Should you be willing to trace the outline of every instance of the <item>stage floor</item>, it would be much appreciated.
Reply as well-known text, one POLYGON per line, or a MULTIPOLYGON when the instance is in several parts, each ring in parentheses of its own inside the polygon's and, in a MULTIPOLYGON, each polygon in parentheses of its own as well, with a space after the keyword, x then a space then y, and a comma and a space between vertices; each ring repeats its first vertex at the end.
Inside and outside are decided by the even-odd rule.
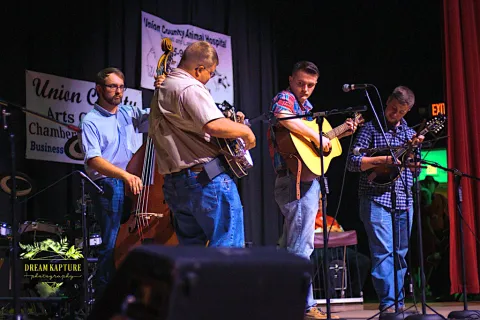
MULTIPOLYGON (((368 319, 378 313, 378 304, 374 303, 365 303, 363 304, 346 304, 340 305, 338 304, 332 305, 332 313, 343 319, 368 319)), ((442 302, 440 303, 428 303, 428 305, 438 313, 446 318, 451 311, 456 311, 463 310, 463 302, 442 302)), ((468 302, 469 310, 480 310, 480 302, 476 301, 468 302)), ((417 303, 416 308, 420 314, 422 312, 422 307, 420 303, 417 303)), ((427 314, 435 314, 431 310, 427 308, 427 314)), ((414 305, 411 303, 407 303, 407 308, 414 305)), ((408 311, 415 310, 415 307, 411 307, 408 311)), ((326 311, 324 305, 321 305, 323 311, 326 311)), ((378 319, 378 314, 377 316, 372 319, 378 319)))

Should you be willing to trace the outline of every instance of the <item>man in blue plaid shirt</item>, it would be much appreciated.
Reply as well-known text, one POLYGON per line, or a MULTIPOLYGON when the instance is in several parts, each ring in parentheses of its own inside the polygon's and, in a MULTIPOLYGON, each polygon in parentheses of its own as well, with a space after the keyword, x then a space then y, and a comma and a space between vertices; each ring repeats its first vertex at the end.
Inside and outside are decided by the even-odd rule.
MULTIPOLYGON (((395 312, 393 305, 397 293, 399 304, 399 312, 404 310, 404 295, 402 290, 407 266, 405 259, 408 247, 413 215, 413 203, 412 192, 414 168, 402 170, 399 178, 392 182, 395 189, 395 231, 399 244, 397 248, 397 257, 393 256, 393 234, 391 221, 392 203, 391 195, 392 183, 379 185, 368 179, 369 174, 368 170, 386 164, 393 164, 392 156, 368 156, 364 154, 357 155, 349 154, 348 169, 354 172, 362 172, 359 184, 359 212, 367 233, 372 261, 372 276, 374 286, 380 301, 380 311, 387 313, 395 312), (394 283, 394 259, 400 265, 397 270, 398 288, 399 292, 395 292, 394 283)), ((416 132, 409 127, 403 118, 413 106, 415 101, 414 93, 408 87, 398 86, 390 95, 384 112, 387 125, 385 132, 387 140, 391 147, 404 145, 416 137, 416 132)), ((384 148, 388 146, 376 122, 370 121, 364 127, 360 129, 352 148, 384 148)), ((415 139, 416 143, 422 142, 424 137, 420 136, 415 139)))

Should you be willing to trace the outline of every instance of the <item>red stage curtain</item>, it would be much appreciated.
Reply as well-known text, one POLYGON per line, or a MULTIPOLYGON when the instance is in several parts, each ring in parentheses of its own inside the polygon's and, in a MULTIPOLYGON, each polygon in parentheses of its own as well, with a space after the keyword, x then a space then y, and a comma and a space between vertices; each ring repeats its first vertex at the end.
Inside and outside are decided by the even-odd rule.
MULTIPOLYGON (((445 78, 448 125, 448 164, 450 168, 457 168, 462 172, 476 176, 480 176, 480 70, 480 0, 444 0, 445 72, 445 78)), ((472 229, 475 234, 479 234, 479 225, 477 221, 480 216, 480 182, 464 177, 461 184, 463 191, 463 204, 462 208, 465 221, 462 226, 465 245, 466 271, 467 277, 467 293, 479 293, 479 283, 478 260, 480 248, 468 226, 472 229)), ((449 174, 448 191, 450 219, 450 265, 451 293, 457 293, 462 292, 461 263, 458 228, 459 220, 456 215, 456 210, 453 175, 449 174)))

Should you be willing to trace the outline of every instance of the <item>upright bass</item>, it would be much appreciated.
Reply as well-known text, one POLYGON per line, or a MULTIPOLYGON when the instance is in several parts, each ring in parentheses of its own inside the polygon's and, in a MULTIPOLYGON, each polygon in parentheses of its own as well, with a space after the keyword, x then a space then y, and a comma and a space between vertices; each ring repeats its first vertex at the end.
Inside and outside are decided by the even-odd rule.
MULTIPOLYGON (((133 156, 126 168, 127 172, 141 177, 144 186, 139 195, 133 195, 126 187, 125 192, 127 196, 125 201, 127 205, 126 209, 131 211, 128 221, 122 224, 118 233, 115 246, 114 255, 115 264, 117 269, 121 263, 132 248, 142 244, 178 245, 178 240, 173 228, 172 217, 171 213, 164 199, 163 189, 164 177, 158 173, 155 157, 154 145, 152 140, 149 136, 146 141, 133 156)), ((172 55, 173 47, 170 38, 163 38, 162 43, 163 54, 159 59, 156 70, 157 76, 168 74, 172 60, 172 55)), ((152 97, 155 98, 156 94, 152 97)))

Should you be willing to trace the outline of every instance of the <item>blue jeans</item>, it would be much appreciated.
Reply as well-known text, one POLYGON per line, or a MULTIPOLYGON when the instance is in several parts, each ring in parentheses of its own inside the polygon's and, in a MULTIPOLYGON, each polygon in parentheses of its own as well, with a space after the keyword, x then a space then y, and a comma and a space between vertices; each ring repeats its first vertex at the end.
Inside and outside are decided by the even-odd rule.
MULTIPOLYGON (((395 297, 394 279, 393 234, 392 221, 390 209, 382 206, 367 198, 363 197, 359 201, 360 207, 360 217, 365 227, 368 239, 371 254, 372 266, 372 271, 371 271, 373 283, 380 302, 380 310, 394 305, 395 297)), ((397 255, 394 260, 397 264, 397 270, 399 306, 404 306, 403 298, 404 300, 403 288, 407 265, 405 258, 408 251, 409 237, 412 228, 413 206, 408 210, 395 210, 395 228, 397 243, 397 255)))
POLYGON ((189 171, 185 173, 165 174, 163 188, 165 200, 173 213, 175 231, 180 245, 199 245, 204 246, 208 243, 209 247, 245 247, 243 209, 235 182, 228 174, 223 173, 214 178, 211 182, 204 186, 197 182, 197 172, 189 171))
MULTIPOLYGON (((276 178, 275 185, 275 199, 281 211, 285 218, 284 227, 284 237, 286 244, 287 251, 309 260, 314 248, 314 236, 315 220, 318 209, 320 190, 320 186, 317 180, 308 183, 302 182, 300 186, 300 200, 296 200, 296 177, 292 174, 285 176, 276 178)), ((306 301, 306 310, 317 304, 316 303, 313 296, 313 287, 311 282, 306 301)))
POLYGON ((113 255, 116 241, 121 222, 125 221, 128 217, 130 213, 128 210, 124 210, 124 181, 113 178, 104 178, 95 181, 105 192, 101 195, 94 191, 92 198, 95 210, 96 219, 100 226, 102 238, 102 243, 99 247, 98 254, 98 261, 96 275, 96 290, 97 294, 101 294, 107 284, 112 278, 115 271, 115 267, 113 255))

